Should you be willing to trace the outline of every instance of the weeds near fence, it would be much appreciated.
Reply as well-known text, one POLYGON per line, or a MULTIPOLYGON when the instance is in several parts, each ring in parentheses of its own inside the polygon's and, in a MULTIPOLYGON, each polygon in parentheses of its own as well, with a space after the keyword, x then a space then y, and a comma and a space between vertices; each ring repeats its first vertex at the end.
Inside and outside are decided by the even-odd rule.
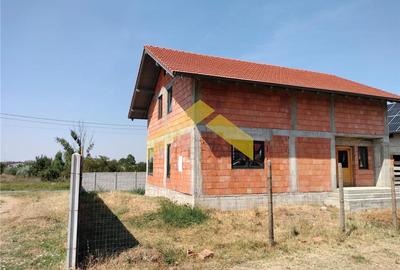
POLYGON ((151 212, 145 213, 141 216, 133 219, 129 219, 129 223, 140 228, 152 227, 159 228, 165 227, 165 225, 169 225, 173 227, 180 228, 186 228, 196 224, 200 224, 206 221, 209 217, 208 213, 204 210, 200 208, 196 207, 193 208, 188 205, 179 205, 171 201, 162 198, 159 202, 159 209, 155 211, 151 212))
POLYGON ((161 201, 160 215, 163 221, 167 224, 180 228, 189 227, 190 225, 203 223, 208 217, 207 213, 203 209, 196 207, 193 208, 188 205, 179 205, 175 203, 168 200, 161 201))
POLYGON ((138 189, 133 189, 131 192, 131 193, 141 195, 145 195, 145 189, 143 188, 136 188, 138 189))

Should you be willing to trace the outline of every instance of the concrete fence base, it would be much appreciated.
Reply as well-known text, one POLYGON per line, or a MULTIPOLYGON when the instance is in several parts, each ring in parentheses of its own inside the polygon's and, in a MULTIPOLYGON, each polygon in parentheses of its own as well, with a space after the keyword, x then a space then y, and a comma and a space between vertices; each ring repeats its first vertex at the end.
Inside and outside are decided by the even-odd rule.
POLYGON ((92 173, 83 173, 82 180, 82 188, 86 191, 113 191, 115 190, 126 191, 145 188, 146 174, 145 172, 94 172, 92 173))

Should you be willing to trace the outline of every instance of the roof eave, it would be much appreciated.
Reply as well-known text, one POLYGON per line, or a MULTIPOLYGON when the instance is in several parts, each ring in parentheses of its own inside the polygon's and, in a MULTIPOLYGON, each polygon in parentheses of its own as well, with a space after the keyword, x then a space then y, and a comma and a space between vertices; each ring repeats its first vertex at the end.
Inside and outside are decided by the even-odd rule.
POLYGON ((128 114, 128 118, 132 120, 135 119, 147 119, 148 111, 150 104, 154 94, 154 88, 161 68, 165 68, 161 63, 150 54, 148 52, 145 47, 143 51, 141 60, 137 76, 129 110, 128 114))

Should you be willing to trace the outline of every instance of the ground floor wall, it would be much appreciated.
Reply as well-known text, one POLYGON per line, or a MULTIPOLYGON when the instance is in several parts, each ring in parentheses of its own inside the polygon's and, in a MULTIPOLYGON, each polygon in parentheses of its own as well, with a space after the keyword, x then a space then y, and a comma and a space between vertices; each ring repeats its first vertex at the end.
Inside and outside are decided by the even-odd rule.
POLYGON ((193 142, 191 129, 189 129, 181 134, 177 134, 174 136, 166 136, 152 142, 148 146, 148 150, 152 148, 153 156, 153 172, 147 174, 146 183, 150 185, 168 189, 169 190, 179 192, 185 194, 192 194, 192 161, 191 150, 193 142), (168 176, 166 167, 167 169, 168 144, 169 146, 169 165, 170 167, 168 176))
POLYGON ((400 155, 400 134, 396 133, 394 134, 392 134, 389 139, 390 145, 389 143, 390 155, 400 155))
POLYGON ((353 138, 347 138, 344 137, 336 139, 336 147, 350 147, 352 150, 352 167, 354 179, 354 186, 358 187, 371 186, 375 186, 376 182, 375 175, 375 170, 379 170, 378 166, 375 166, 374 155, 374 140, 363 139, 353 138), (360 169, 359 147, 366 147, 368 155, 368 168, 360 169))
MULTIPOLYGON (((163 196, 179 202, 226 209, 237 208, 247 208, 265 203, 265 195, 267 191, 267 167, 256 169, 232 169, 232 150, 231 145, 206 127, 199 125, 171 138, 152 143, 154 151, 154 169, 153 174, 147 176, 146 194, 153 196, 163 196), (166 144, 171 144, 170 157, 171 168, 170 177, 166 177, 166 144), (184 159, 182 171, 178 171, 180 155, 184 159)), ((337 184, 336 173, 336 147, 345 145, 353 148, 353 169, 356 186, 384 186, 388 179, 388 144, 384 138, 367 137, 360 139, 355 136, 338 136, 329 132, 320 132, 242 128, 245 132, 249 134, 257 141, 264 141, 265 158, 272 161, 273 189, 277 203, 322 203, 328 193, 336 190, 337 184), (357 146, 366 146, 368 150, 368 162, 371 166, 366 170, 359 170, 357 146)))

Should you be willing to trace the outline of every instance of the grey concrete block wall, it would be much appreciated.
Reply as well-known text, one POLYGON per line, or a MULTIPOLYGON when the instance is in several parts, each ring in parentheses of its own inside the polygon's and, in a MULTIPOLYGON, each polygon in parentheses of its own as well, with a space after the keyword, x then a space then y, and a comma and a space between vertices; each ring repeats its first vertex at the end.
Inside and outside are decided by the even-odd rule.
POLYGON ((82 186, 84 190, 89 191, 107 191, 118 190, 125 191, 145 188, 146 176, 146 172, 95 172, 91 173, 83 173, 82 178, 82 186))

